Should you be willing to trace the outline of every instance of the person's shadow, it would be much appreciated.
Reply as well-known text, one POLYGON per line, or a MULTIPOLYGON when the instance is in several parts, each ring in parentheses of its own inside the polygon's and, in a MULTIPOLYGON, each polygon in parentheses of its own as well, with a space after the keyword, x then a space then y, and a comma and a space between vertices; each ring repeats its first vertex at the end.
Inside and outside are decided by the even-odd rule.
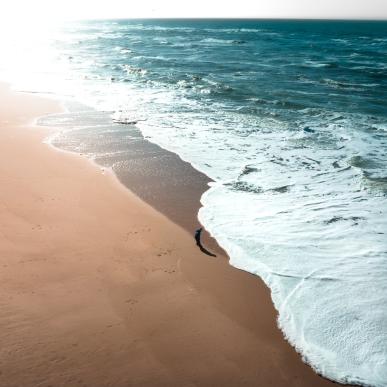
POLYGON ((199 248, 204 254, 214 257, 216 257, 216 255, 209 251, 202 245, 201 240, 201 233, 203 229, 204 228, 200 228, 195 231, 195 236, 196 243, 199 248))

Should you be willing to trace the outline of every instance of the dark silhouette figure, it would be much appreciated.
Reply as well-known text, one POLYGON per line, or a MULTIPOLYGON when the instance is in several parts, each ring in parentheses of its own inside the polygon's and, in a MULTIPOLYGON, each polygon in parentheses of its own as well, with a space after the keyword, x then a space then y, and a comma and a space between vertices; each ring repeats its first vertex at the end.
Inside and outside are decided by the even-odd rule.
POLYGON ((201 228, 197 229, 195 232, 194 239, 195 237, 196 243, 197 245, 204 254, 214 257, 216 257, 216 255, 205 249, 201 243, 201 233, 203 230, 202 226, 201 228))
POLYGON ((201 243, 200 239, 201 237, 201 233, 203 229, 203 228, 200 228, 196 230, 195 233, 195 237, 196 243, 199 247, 201 243))

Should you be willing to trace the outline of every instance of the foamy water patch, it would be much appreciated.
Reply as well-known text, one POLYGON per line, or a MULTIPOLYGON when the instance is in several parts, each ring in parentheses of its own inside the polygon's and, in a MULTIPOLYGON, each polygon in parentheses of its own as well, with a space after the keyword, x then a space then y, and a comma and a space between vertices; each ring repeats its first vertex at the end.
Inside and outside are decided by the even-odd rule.
MULTIPOLYGON (((230 264, 262 277, 271 290, 273 301, 279 313, 278 323, 287 338, 316 370, 322 374, 344 383, 361 383, 384 387, 386 379, 387 334, 385 328, 387 313, 384 300, 387 296, 386 275, 386 258, 387 251, 385 197, 379 197, 369 201, 364 191, 343 192, 339 188, 347 178, 356 178, 353 171, 348 169, 319 183, 302 181, 302 185, 293 185, 290 189, 277 191, 263 189, 260 193, 236 190, 227 185, 215 184, 202 198, 203 206, 199 213, 199 219, 230 255, 230 264), (321 185, 336 186, 336 190, 322 189, 321 185)), ((268 178, 267 172, 255 175, 255 185, 268 178)))

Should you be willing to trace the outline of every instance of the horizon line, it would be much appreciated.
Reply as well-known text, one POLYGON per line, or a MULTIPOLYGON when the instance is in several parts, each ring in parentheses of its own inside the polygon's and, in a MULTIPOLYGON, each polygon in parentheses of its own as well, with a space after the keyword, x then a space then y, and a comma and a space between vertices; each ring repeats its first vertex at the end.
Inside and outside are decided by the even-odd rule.
POLYGON ((83 21, 90 20, 240 20, 275 21, 344 21, 360 21, 358 22, 364 21, 387 22, 387 18, 327 18, 307 17, 303 18, 293 17, 218 17, 214 16, 192 17, 179 17, 175 16, 171 17, 165 16, 137 16, 135 17, 109 17, 79 18, 75 18, 70 20, 85 20, 83 21))

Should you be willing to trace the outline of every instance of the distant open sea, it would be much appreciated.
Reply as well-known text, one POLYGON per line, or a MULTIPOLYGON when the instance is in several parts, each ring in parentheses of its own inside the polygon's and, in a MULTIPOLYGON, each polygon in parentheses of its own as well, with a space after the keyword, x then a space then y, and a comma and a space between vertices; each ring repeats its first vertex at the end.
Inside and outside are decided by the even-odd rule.
POLYGON ((19 36, 17 43, 3 44, 0 70, 3 78, 12 81, 16 89, 54 94, 65 99, 73 98, 95 109, 95 114, 74 126, 68 114, 55 116, 56 123, 64 129, 51 140, 53 144, 91 156, 108 158, 114 170, 125 168, 127 125, 136 125, 145 138, 177 154, 214 180, 203 196, 199 219, 230 256, 232 265, 260 276, 270 288, 274 304, 279 313, 279 325, 288 340, 317 372, 338 382, 387 387, 387 22, 220 20, 112 20, 67 23, 49 34, 19 36))

